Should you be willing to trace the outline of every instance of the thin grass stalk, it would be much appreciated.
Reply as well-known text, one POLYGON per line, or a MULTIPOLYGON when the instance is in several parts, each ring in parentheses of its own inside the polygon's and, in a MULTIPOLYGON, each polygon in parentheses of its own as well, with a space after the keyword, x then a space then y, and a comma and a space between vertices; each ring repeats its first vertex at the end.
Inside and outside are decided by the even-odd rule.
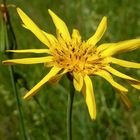
MULTIPOLYGON (((4 38, 4 42, 6 43, 2 44, 5 46, 2 46, 6 49, 11 49, 15 48, 13 49, 17 48, 17 45, 15 36, 10 20, 8 12, 6 5, 6 0, 3 0, 4 8, 5 8, 2 14, 4 14, 3 18, 3 22, 5 25, 5 31, 4 29, 5 33, 2 35, 6 36, 4 38)), ((25 140, 27 140, 26 130, 25 129, 24 122, 24 118, 22 110, 22 108, 19 96, 18 95, 16 84, 15 78, 14 75, 14 71, 13 66, 9 66, 9 71, 12 84, 13 91, 15 96, 16 101, 19 114, 20 122, 23 138, 25 140)), ((9 54, 8 52, 7 57, 11 59, 13 56, 10 52, 9 54)))
POLYGON ((14 71, 13 66, 9 66, 9 71, 11 79, 13 91, 15 96, 16 101, 19 114, 20 123, 23 136, 24 140, 27 140, 27 138, 24 122, 24 118, 22 110, 22 108, 19 96, 17 91, 16 84, 14 76, 14 71))
MULTIPOLYGON (((9 71, 12 85, 13 91, 16 101, 19 114, 19 116, 21 128, 22 133, 24 140, 27 140, 27 138, 24 122, 24 116, 23 115, 21 102, 17 91, 16 83, 14 75, 14 71, 13 66, 9 66, 9 71)), ((8 37, 8 35, 6 35, 6 46, 9 47, 10 47, 10 41, 8 37)), ((10 57, 12 57, 10 53, 8 57, 12 58, 10 57)))

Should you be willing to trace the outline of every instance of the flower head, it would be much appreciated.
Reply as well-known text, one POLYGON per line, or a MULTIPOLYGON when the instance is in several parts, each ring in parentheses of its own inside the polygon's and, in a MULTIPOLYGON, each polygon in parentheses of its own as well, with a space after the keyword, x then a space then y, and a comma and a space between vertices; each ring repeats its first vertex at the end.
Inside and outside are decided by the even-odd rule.
POLYGON ((119 77, 124 79, 137 89, 140 89, 140 82, 137 80, 120 72, 113 68, 110 64, 112 63, 117 64, 123 67, 134 68, 140 68, 140 64, 119 59, 112 57, 119 53, 130 51, 136 49, 140 47, 140 39, 135 39, 113 43, 106 43, 102 44, 97 47, 97 43, 102 37, 106 29, 107 25, 107 17, 103 17, 94 35, 90 37, 87 41, 83 41, 78 30, 74 28, 71 36, 66 25, 57 15, 50 10, 48 10, 51 17, 56 27, 56 31, 57 35, 56 37, 51 34, 45 32, 40 29, 21 9, 17 8, 17 11, 20 17, 23 22, 23 26, 27 29, 31 31, 39 40, 47 46, 47 49, 39 49, 17 50, 7 50, 7 52, 24 53, 46 53, 46 56, 44 57, 31 58, 15 59, 3 61, 4 64, 31 64, 44 63, 44 67, 52 67, 49 73, 37 84, 24 96, 24 100, 32 96, 48 81, 56 81, 60 80, 63 75, 67 73, 71 74, 73 78, 73 82, 74 86, 77 91, 82 91, 84 97, 89 111, 89 113, 92 119, 96 119, 96 107, 94 95, 92 82, 89 76, 97 75, 107 80, 112 86, 118 90, 125 104, 129 107, 130 105, 129 101, 126 95, 128 91, 125 87, 113 80, 112 74, 119 77))

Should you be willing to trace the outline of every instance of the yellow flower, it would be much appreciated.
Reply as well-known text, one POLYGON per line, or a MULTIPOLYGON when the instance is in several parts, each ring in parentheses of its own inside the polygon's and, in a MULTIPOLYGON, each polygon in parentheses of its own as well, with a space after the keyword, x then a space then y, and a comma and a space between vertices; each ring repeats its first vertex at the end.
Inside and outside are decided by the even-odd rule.
POLYGON ((20 17, 23 22, 23 26, 27 29, 31 31, 39 40, 47 46, 47 48, 43 49, 14 50, 7 50, 7 52, 24 53, 46 53, 46 56, 44 57, 31 58, 15 59, 3 61, 4 64, 31 64, 44 63, 44 67, 52 67, 49 73, 38 83, 24 96, 24 100, 32 96, 48 81, 58 82, 64 74, 68 73, 73 76, 73 82, 74 86, 77 91, 82 91, 84 97, 92 120, 96 118, 96 105, 94 95, 92 82, 89 76, 93 76, 98 75, 105 79, 115 88, 119 91, 122 98, 125 104, 129 107, 130 105, 129 101, 126 95, 128 91, 125 87, 114 81, 111 74, 119 77, 124 79, 137 89, 140 89, 140 82, 137 80, 120 72, 113 68, 110 63, 117 64, 123 67, 134 68, 140 68, 140 64, 119 59, 112 57, 117 54, 124 52, 131 51, 140 47, 140 39, 135 39, 113 43, 108 43, 102 44, 97 47, 97 43, 102 37, 106 29, 107 25, 107 17, 103 17, 94 35, 90 37, 87 41, 83 41, 78 30, 74 29, 71 36, 66 25, 57 15, 50 10, 48 11, 56 27, 56 33, 57 33, 56 37, 51 34, 45 32, 38 27, 21 9, 17 8, 17 11, 20 17))

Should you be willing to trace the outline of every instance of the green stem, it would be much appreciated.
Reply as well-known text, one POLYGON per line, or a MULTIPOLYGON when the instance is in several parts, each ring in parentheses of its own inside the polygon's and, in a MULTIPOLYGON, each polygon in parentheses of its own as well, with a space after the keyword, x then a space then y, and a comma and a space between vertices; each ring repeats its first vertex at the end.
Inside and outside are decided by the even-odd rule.
POLYGON ((72 109, 74 97, 74 94, 75 90, 72 82, 70 79, 70 94, 68 94, 68 99, 67 114, 67 140, 72 140, 72 109))
POLYGON ((13 90, 15 96, 18 109, 20 121, 21 123, 21 127, 23 134, 24 140, 27 140, 27 137, 25 129, 23 115, 21 107, 21 105, 17 90, 14 76, 14 71, 12 66, 9 66, 9 70, 12 84, 13 90))
MULTIPOLYGON (((6 0, 3 0, 6 10, 4 11, 5 13, 5 19, 3 19, 4 21, 6 30, 5 31, 5 45, 4 43, 5 49, 13 49, 17 47, 17 44, 15 35, 11 24, 9 15, 8 10, 6 6, 6 0)), ((27 137, 24 124, 24 119, 22 111, 22 108, 19 96, 18 97, 18 93, 17 91, 15 78, 14 71, 12 66, 9 66, 9 71, 11 79, 13 91, 15 96, 18 110, 19 114, 19 116, 21 127, 22 132, 24 140, 27 140, 27 137)), ((13 57, 12 53, 8 53, 7 56, 10 59, 14 58, 13 57)))

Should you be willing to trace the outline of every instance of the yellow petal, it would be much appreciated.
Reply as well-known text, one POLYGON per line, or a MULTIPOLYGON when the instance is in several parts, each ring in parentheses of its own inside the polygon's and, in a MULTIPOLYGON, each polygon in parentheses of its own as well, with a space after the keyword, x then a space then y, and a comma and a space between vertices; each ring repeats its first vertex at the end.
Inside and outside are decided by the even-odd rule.
POLYGON ((49 62, 45 62, 44 64, 44 67, 53 67, 54 65, 53 61, 49 62))
MULTIPOLYGON (((48 39, 50 44, 54 44, 53 45, 57 43, 58 42, 56 38, 54 38, 56 37, 51 34, 47 33, 44 31, 42 31, 44 34, 48 39)), ((52 46, 51 45, 51 47, 52 47, 52 46)))
POLYGON ((94 45, 101 39, 103 35, 106 30, 107 26, 107 17, 104 16, 101 21, 94 35, 90 38, 89 39, 87 42, 88 43, 94 45))
POLYGON ((116 54, 125 52, 134 50, 138 48, 140 48, 140 39, 131 39, 133 40, 122 41, 115 44, 117 45, 112 45, 114 46, 110 47, 101 53, 102 56, 111 56, 116 54))
POLYGON ((42 57, 34 58, 30 58, 16 59, 6 60, 1 63, 11 65, 16 64, 35 64, 40 63, 51 62, 52 60, 52 56, 48 56, 46 57, 42 57))
POLYGON ((54 12, 49 9, 48 11, 55 25, 57 30, 59 31, 62 36, 66 41, 70 41, 71 38, 67 27, 65 23, 63 23, 65 22, 61 20, 54 12))
POLYGON ((39 28, 26 14, 19 8, 17 8, 17 11, 24 24, 37 38, 43 43, 48 46, 50 46, 50 45, 47 38, 42 32, 39 28))
POLYGON ((10 52, 19 53, 48 53, 49 54, 50 53, 49 49, 28 49, 26 50, 6 50, 6 52, 10 52))
POLYGON ((140 81, 127 80, 128 83, 135 88, 139 90, 140 90, 140 81))
POLYGON ((72 39, 74 39, 79 42, 81 42, 81 36, 78 30, 77 29, 73 29, 72 35, 72 39))
POLYGON ((73 72, 73 77, 74 75, 73 82, 74 86, 76 90, 80 92, 83 86, 83 75, 82 77, 81 73, 77 73, 73 72))
POLYGON ((122 92, 118 92, 120 93, 120 96, 123 102, 129 110, 131 107, 131 103, 126 94, 122 92))
POLYGON ((124 74, 109 66, 106 66, 106 70, 115 75, 121 78, 130 80, 137 81, 137 80, 129 76, 124 74))
POLYGON ((49 82, 52 84, 57 84, 62 77, 62 76, 68 72, 69 71, 65 70, 59 74, 57 74, 50 79, 49 82))
POLYGON ((124 87, 113 80, 112 76, 107 72, 103 70, 100 71, 95 73, 95 74, 100 76, 107 80, 112 86, 119 90, 124 92, 128 92, 128 90, 124 87))
MULTIPOLYGON (((53 44, 57 42, 57 38, 56 40, 55 36, 53 36, 53 35, 46 32, 42 30, 41 29, 42 32, 46 37, 48 39, 49 47, 52 47, 52 45, 55 45, 53 44)), ((22 24, 23 27, 29 30, 30 30, 26 25, 22 24)))
POLYGON ((137 80, 131 77, 120 72, 116 70, 111 67, 107 66, 106 69, 106 70, 115 75, 119 77, 127 80, 131 85, 131 86, 135 87, 135 88, 140 90, 140 81, 137 80))
POLYGON ((29 99, 31 97, 36 94, 36 93, 47 81, 58 73, 61 69, 62 68, 53 67, 47 75, 38 83, 22 98, 27 99, 29 99))
POLYGON ((101 52, 109 48, 110 47, 111 47, 117 43, 103 43, 105 44, 101 44, 101 45, 97 47, 97 51, 100 52, 101 52))
POLYGON ((134 68, 138 68, 139 69, 140 68, 140 64, 138 63, 131 62, 124 60, 119 59, 111 57, 108 58, 108 62, 110 62, 116 64, 117 64, 123 67, 134 68))
POLYGON ((84 97, 87 105, 88 109, 91 119, 96 119, 96 106, 95 99, 94 95, 92 82, 90 78, 88 78, 90 77, 86 75, 84 78, 84 83, 82 91, 84 97))

